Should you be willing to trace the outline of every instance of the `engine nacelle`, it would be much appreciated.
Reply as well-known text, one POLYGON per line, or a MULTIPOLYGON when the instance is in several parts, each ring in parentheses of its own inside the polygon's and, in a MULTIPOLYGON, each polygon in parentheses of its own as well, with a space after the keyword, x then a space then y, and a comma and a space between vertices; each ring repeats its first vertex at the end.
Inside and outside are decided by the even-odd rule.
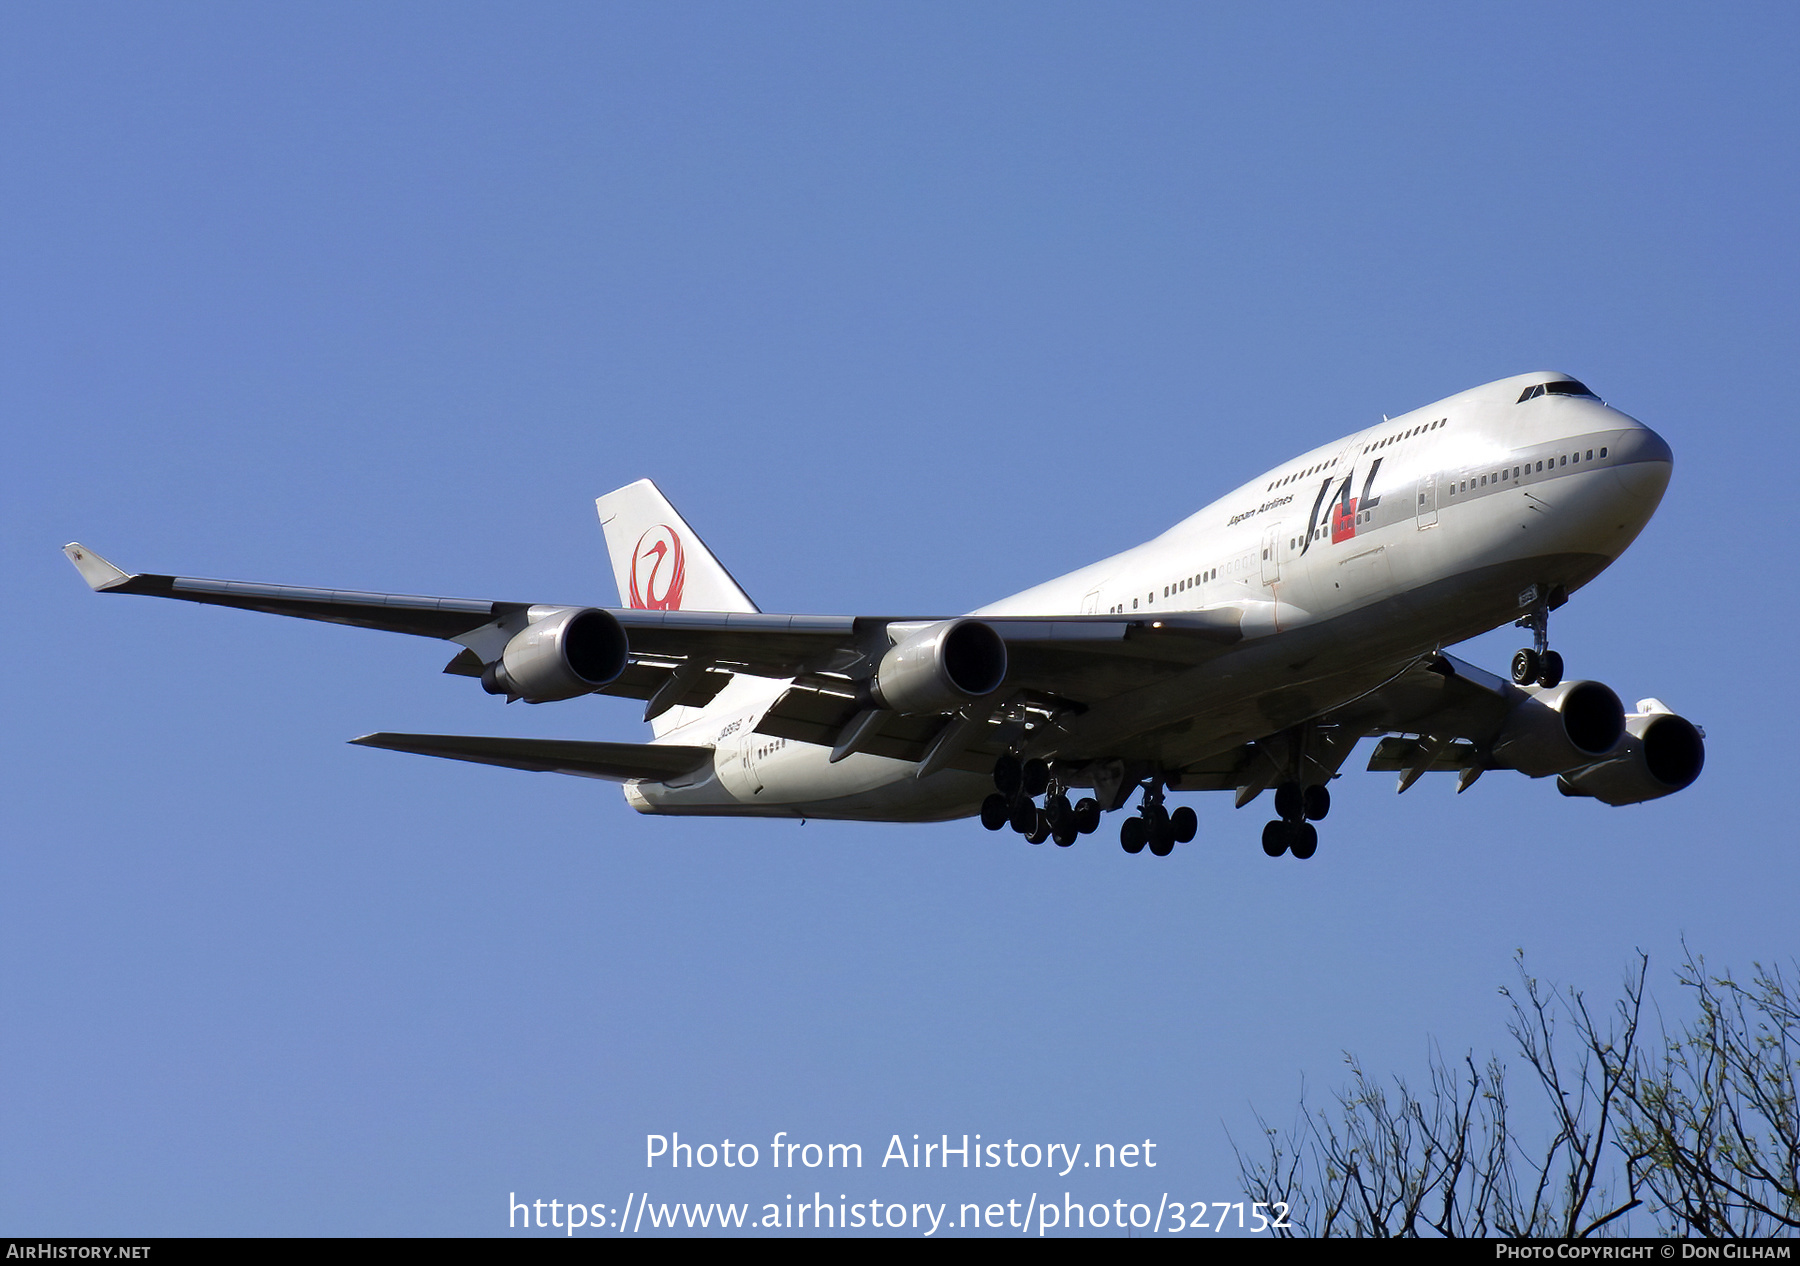
POLYGON ((905 637, 882 657, 871 685, 873 696, 885 707, 904 714, 929 714, 955 710, 998 689, 1008 669, 1005 642, 992 627, 977 620, 959 619, 931 624, 905 637))
POLYGON ((628 638, 618 619, 601 609, 558 607, 517 634, 506 645, 499 659, 486 667, 481 678, 484 690, 533 703, 556 701, 588 694, 621 675, 628 661, 628 638))
POLYGON ((1613 752, 1626 732, 1623 704, 1609 687, 1594 681, 1575 681, 1548 688, 1528 686, 1519 689, 1524 696, 1512 709, 1489 748, 1495 764, 1538 778, 1589 765, 1613 752))
POLYGON ((1627 736, 1619 751, 1606 760, 1565 773, 1558 780, 1559 789, 1569 795, 1587 795, 1613 806, 1641 803, 1684 789, 1696 780, 1704 766, 1704 737, 1700 728, 1650 699, 1639 703, 1640 711, 1626 717, 1627 736))

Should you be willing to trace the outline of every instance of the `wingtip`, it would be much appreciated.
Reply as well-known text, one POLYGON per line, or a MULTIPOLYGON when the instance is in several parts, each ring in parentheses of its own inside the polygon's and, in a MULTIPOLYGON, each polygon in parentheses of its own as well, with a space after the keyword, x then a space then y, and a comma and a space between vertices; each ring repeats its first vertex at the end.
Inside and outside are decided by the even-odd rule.
POLYGON ((98 592, 113 588, 130 579, 130 575, 78 542, 70 542, 63 547, 63 551, 93 591, 98 592))

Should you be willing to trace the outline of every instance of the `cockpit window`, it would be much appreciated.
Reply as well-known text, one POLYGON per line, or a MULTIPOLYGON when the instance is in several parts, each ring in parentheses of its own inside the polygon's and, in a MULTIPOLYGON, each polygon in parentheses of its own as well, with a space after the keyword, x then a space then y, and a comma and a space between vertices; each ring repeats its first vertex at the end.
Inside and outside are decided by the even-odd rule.
POLYGON ((1597 398, 1593 392, 1577 380, 1561 380, 1545 384, 1544 391, 1549 394, 1556 394, 1597 398))
POLYGON ((1599 398, 1580 381, 1564 379, 1535 385, 1524 390, 1519 398, 1519 403, 1547 394, 1599 398))

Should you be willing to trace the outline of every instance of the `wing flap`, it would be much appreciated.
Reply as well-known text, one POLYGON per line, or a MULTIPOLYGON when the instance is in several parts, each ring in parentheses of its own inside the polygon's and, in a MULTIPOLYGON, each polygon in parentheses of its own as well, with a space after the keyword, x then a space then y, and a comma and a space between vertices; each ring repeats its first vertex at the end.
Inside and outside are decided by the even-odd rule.
POLYGON ((610 611, 628 633, 632 654, 737 667, 754 675, 780 678, 854 662, 859 621, 855 617, 621 609, 610 611))
POLYGON ((1404 773, 1417 769, 1421 772, 1460 772, 1478 762, 1479 757, 1473 744, 1461 739, 1437 743, 1427 739, 1391 736, 1380 739, 1366 767, 1371 772, 1395 772, 1404 773))
MULTIPOLYGON (((657 698, 662 690, 672 682, 678 669, 674 666, 640 662, 630 663, 620 677, 598 690, 597 694, 648 701, 657 698)), ((676 687, 680 692, 678 696, 660 700, 667 707, 704 707, 732 680, 730 672, 707 669, 691 680, 676 687)))
POLYGON ((391 733, 363 735, 349 741, 357 745, 507 767, 534 772, 553 772, 620 782, 633 780, 664 781, 697 771, 713 759, 711 747, 495 737, 391 733))
MULTIPOLYGON (((853 751, 916 763, 926 761, 932 769, 956 769, 983 774, 992 770, 994 758, 1024 731, 1024 717, 1045 720, 1067 706, 1063 702, 1022 692, 1002 691, 1009 698, 989 711, 974 704, 969 715, 975 727, 957 736, 950 750, 939 750, 939 741, 962 723, 962 714, 905 715, 892 712, 879 712, 871 730, 857 737, 853 751)), ((835 749, 864 715, 864 705, 849 693, 818 682, 795 681, 764 714, 755 732, 835 749)))
MULTIPOLYGON (((844 728, 861 710, 854 698, 797 685, 789 688, 762 718, 755 732, 831 748, 838 742, 844 728)), ((875 731, 856 747, 859 752, 915 762, 922 759, 932 740, 946 723, 941 715, 911 716, 885 712, 875 731)))
POLYGON ((1256 757, 1255 749, 1246 743, 1203 760, 1184 765, 1180 771, 1180 779, 1177 789, 1183 792, 1235 790, 1246 781, 1245 769, 1256 757))

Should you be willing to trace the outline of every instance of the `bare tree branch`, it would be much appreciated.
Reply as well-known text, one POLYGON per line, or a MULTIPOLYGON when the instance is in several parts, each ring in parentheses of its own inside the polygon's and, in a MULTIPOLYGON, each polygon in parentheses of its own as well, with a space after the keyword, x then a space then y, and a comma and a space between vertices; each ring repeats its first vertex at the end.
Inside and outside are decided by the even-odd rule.
POLYGON ((1691 950, 1675 978, 1697 1007, 1695 1019, 1662 1033, 1647 1051, 1642 1041, 1649 961, 1641 952, 1603 1024, 1580 991, 1545 985, 1526 971, 1522 953, 1516 958, 1517 986, 1501 989, 1514 1008, 1508 1031, 1548 1108, 1548 1141, 1534 1145, 1520 1135, 1509 1109, 1506 1069, 1497 1057, 1478 1068, 1471 1052, 1454 1063, 1432 1048, 1426 1093, 1416 1097, 1403 1079, 1374 1080, 1347 1054, 1350 1081, 1329 1110, 1311 1111, 1303 1094, 1294 1127, 1283 1135, 1258 1117, 1268 1155, 1254 1160, 1237 1151, 1241 1179, 1253 1198, 1289 1208, 1290 1234, 1372 1237, 1584 1237, 1645 1232, 1638 1222, 1649 1218, 1662 1235, 1763 1236, 1800 1229, 1800 1007, 1782 970, 1757 964, 1751 984, 1709 975, 1691 950))

